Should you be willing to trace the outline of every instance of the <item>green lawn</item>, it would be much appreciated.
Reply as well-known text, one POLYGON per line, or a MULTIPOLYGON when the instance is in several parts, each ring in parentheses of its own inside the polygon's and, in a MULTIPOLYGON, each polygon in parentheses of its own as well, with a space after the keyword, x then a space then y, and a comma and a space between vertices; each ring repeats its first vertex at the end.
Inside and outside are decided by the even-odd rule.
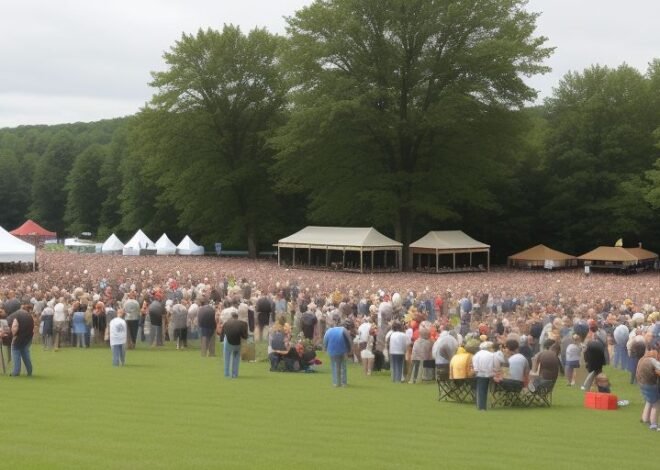
POLYGON ((333 389, 327 363, 315 374, 269 373, 267 363, 242 364, 238 380, 223 379, 220 358, 200 358, 198 350, 176 351, 169 344, 162 350, 140 349, 128 352, 125 368, 112 368, 109 349, 42 351, 40 345, 33 345, 34 378, 0 377, 4 405, 0 414, 0 445, 2 468, 219 468, 244 469, 357 468, 361 469, 418 468, 541 468, 564 469, 656 468, 660 435, 639 424, 641 401, 638 388, 628 385, 625 374, 609 370, 614 392, 632 404, 616 411, 598 411, 582 408, 582 391, 557 383, 552 409, 495 409, 482 414, 471 405, 438 402, 436 384, 392 384, 386 374, 364 377, 359 367, 349 366, 349 388, 333 389))

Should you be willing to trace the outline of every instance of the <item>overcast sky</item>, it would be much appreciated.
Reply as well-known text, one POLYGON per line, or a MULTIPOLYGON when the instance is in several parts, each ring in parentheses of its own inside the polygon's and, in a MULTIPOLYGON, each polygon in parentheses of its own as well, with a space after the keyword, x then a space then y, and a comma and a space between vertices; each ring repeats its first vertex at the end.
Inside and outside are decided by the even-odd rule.
MULTIPOLYGON (((285 22, 283 17, 291 15, 311 0, 0 0, 0 128, 29 124, 49 124, 92 121, 134 114, 150 99, 153 91, 148 85, 151 71, 163 69, 162 54, 184 33, 194 33, 200 28, 221 29, 224 23, 237 24, 246 32, 257 26, 284 34, 285 22)), ((530 78, 529 84, 540 91, 541 98, 550 95, 562 76, 570 70, 580 71, 594 63, 616 67, 624 62, 643 71, 654 57, 660 57, 660 0, 529 0, 528 9, 541 12, 537 32, 549 38, 548 45, 558 48, 547 63, 554 70, 548 75, 530 78)))

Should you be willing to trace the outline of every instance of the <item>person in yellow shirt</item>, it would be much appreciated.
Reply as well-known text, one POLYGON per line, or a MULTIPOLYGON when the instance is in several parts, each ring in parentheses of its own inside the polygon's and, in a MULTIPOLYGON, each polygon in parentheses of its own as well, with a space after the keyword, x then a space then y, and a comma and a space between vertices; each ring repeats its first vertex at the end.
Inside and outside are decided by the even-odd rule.
POLYGON ((449 367, 449 378, 453 380, 467 379, 474 376, 474 371, 472 361, 475 346, 468 343, 465 348, 461 346, 457 349, 456 353, 451 359, 449 367))

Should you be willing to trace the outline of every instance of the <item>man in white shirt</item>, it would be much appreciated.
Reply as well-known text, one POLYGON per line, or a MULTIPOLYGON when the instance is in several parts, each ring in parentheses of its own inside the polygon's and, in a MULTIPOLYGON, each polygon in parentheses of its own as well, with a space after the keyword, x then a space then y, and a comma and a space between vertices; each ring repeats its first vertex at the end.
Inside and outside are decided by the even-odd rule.
POLYGON ((67 308, 64 297, 60 297, 59 302, 53 307, 54 313, 53 319, 54 325, 54 335, 55 339, 54 343, 54 350, 58 351, 61 344, 62 338, 66 334, 68 327, 68 323, 67 319, 68 313, 67 308))
POLYGON ((476 378, 476 401, 477 409, 485 411, 487 408, 487 398, 490 379, 495 375, 496 369, 495 358, 493 350, 493 343, 489 341, 485 341, 480 344, 480 351, 475 354, 473 358, 473 367, 476 378))
POLYGON ((109 339, 112 352, 112 362, 113 366, 125 366, 125 355, 128 332, 127 322, 124 319, 125 314, 123 309, 119 309, 116 316, 109 322, 109 339))
POLYGON ((506 389, 512 391, 518 391, 522 390, 524 384, 528 379, 530 370, 528 361, 519 351, 519 342, 515 339, 510 339, 506 341, 506 347, 508 358, 508 377, 502 380, 502 386, 506 389))
MULTIPOLYGON (((357 334, 358 345, 360 353, 366 348, 369 338, 369 334, 371 330, 372 325, 368 316, 365 316, 363 323, 358 327, 357 334)), ((360 361, 362 361, 361 354, 360 355, 360 361)))

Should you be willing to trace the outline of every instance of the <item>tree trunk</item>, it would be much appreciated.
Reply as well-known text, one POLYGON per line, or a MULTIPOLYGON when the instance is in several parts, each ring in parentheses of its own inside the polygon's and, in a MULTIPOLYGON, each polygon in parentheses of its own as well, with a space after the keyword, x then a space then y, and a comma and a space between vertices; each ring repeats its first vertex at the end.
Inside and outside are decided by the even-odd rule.
POLYGON ((412 230, 412 219, 409 210, 401 207, 398 211, 398 216, 395 225, 395 239, 403 244, 402 251, 401 267, 403 271, 408 271, 412 269, 412 259, 409 255, 409 246, 411 242, 412 230))
POLYGON ((258 244, 257 242, 256 227, 253 221, 249 220, 246 226, 247 237, 248 253, 248 257, 251 259, 256 259, 258 254, 257 250, 258 244))

